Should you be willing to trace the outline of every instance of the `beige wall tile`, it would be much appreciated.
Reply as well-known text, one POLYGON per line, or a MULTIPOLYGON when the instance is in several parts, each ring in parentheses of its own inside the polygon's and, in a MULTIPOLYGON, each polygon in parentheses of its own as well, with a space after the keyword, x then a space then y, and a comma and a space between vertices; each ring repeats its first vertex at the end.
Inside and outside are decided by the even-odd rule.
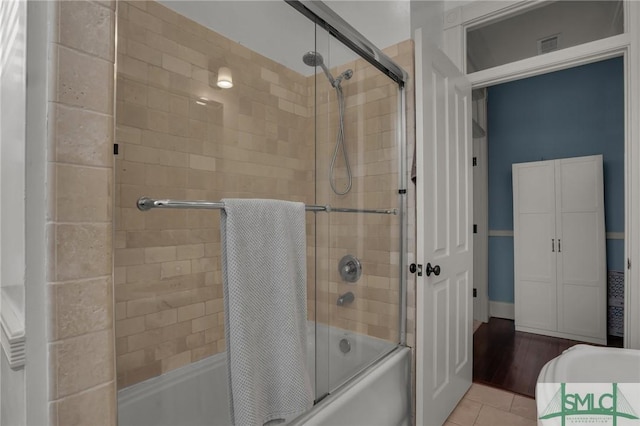
POLYGON ((205 255, 204 244, 193 244, 195 245, 177 246, 177 260, 195 259, 203 257, 205 255))
POLYGON ((129 370, 137 368, 144 366, 146 361, 145 350, 137 350, 139 351, 125 353, 125 354, 117 356, 117 365, 125 370, 129 370))
POLYGON ((57 417, 57 424, 68 426, 79 426, 90 425, 94 426, 109 425, 114 425, 118 422, 116 418, 115 383, 116 382, 112 381, 104 385, 79 394, 74 395, 55 402, 57 417))
MULTIPOLYGON (((171 246, 169 247, 149 247, 144 249, 144 259, 145 263, 157 263, 171 261, 176 260, 176 247, 171 246)), ((178 249, 178 256, 179 254, 179 246, 178 249)), ((177 259, 180 259, 179 255, 177 259)))
POLYGON ((138 8, 141 4, 141 2, 135 2, 131 3, 128 3, 137 6, 129 8, 128 18, 131 22, 135 23, 148 30, 158 34, 162 32, 162 21, 155 17, 138 8))
POLYGON ((112 39, 115 23, 113 11, 107 7, 95 3, 79 1, 58 2, 59 30, 58 40, 60 44, 80 50, 113 62, 114 58, 114 44, 112 39), (87 37, 85 31, 90 28, 93 37, 87 37))
POLYGON ((54 221, 48 227, 48 263, 50 330, 49 343, 51 424, 115 424, 115 373, 114 369, 112 253, 113 143, 113 84, 115 40, 115 3, 61 2, 56 5, 58 18, 52 28, 56 35, 50 49, 52 83, 49 101, 50 109, 49 124, 50 155, 48 197, 52 202, 48 218, 54 221))
POLYGON ((126 277, 127 283, 144 282, 152 281, 156 281, 160 280, 161 274, 161 264, 154 264, 134 265, 126 267, 126 277))
POLYGON ((124 319, 117 321, 115 327, 115 334, 116 338, 128 336, 135 334, 141 333, 145 331, 145 317, 133 317, 135 318, 124 319))
POLYGON ((179 309, 183 308, 179 308, 177 309, 171 309, 159 311, 160 312, 145 315, 144 320, 146 329, 151 329, 168 326, 182 320, 179 317, 179 309))
POLYGON ((167 358, 162 361, 162 371, 167 372, 185 365, 191 363, 191 351, 187 351, 167 358))
POLYGON ((215 158, 198 155, 191 154, 189 157, 189 167, 193 169, 201 170, 216 171, 216 162, 215 158))
POLYGON ((197 333, 213 327, 218 324, 217 314, 211 314, 213 315, 208 315, 197 318, 192 321, 192 332, 197 333))
POLYGON ((193 304, 178 308, 178 321, 185 321, 204 316, 205 312, 205 305, 203 301, 199 303, 193 304))
POLYGON ((53 121, 55 125, 55 159, 60 162, 86 165, 112 167, 112 147, 111 143, 113 136, 113 120, 111 116, 58 104, 52 104, 53 112, 53 121))
POLYGON ((113 301, 112 290, 112 282, 109 276, 85 281, 55 284, 50 286, 52 329, 52 340, 62 339, 111 328, 113 319, 111 299, 113 301))
POLYGON ((149 46, 139 42, 135 40, 128 40, 126 45, 127 55, 134 58, 152 65, 158 66, 162 66, 162 52, 149 46))
POLYGON ((105 114, 111 114, 113 106, 112 88, 113 84, 113 63, 60 46, 57 49, 58 60, 57 81, 58 90, 56 100, 67 105, 82 107, 105 114))
POLYGON ((192 356, 192 361, 195 362, 202 359, 215 354, 218 352, 216 344, 211 343, 192 350, 191 352, 192 356))
POLYGON ((96 168, 62 165, 57 165, 56 172, 57 220, 64 222, 83 222, 87 221, 106 222, 111 219, 112 193, 112 170, 105 168, 96 168))
POLYGON ((110 254, 111 248, 111 224, 63 224, 56 226, 55 234, 56 246, 56 277, 58 281, 63 281, 111 275, 112 271, 112 258, 110 254))
POLYGON ((115 319, 116 321, 127 318, 126 317, 126 304, 125 302, 115 303, 115 319))
POLYGON ((182 275, 186 275, 191 274, 191 261, 180 261, 166 262, 161 264, 161 278, 169 278, 182 275))
POLYGON ((109 381, 114 375, 114 369, 113 338, 110 330, 105 330, 61 341, 50 345, 53 374, 52 381, 52 398, 56 399, 79 392, 109 381))

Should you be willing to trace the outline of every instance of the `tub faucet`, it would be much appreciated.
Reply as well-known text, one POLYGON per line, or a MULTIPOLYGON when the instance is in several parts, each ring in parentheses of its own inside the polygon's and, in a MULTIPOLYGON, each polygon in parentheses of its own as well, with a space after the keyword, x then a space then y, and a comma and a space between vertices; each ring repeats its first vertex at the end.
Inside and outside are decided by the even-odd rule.
POLYGON ((339 296, 337 300, 337 304, 338 306, 342 306, 353 302, 355 298, 354 294, 352 292, 348 292, 344 294, 339 296))

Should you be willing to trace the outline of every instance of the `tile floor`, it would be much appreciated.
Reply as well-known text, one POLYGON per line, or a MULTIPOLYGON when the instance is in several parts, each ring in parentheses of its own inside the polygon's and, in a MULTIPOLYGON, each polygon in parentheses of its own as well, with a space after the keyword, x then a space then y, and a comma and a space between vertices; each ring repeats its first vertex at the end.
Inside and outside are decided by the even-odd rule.
MULTIPOLYGON (((471 387, 449 417, 444 426, 537 426, 537 411, 534 399, 480 384, 473 383, 471 387)), ((481 326, 482 322, 474 320, 473 327, 474 332, 481 326)))
POLYGON ((444 426, 536 426, 537 409, 534 399, 526 397, 502 390, 479 384, 473 383, 469 390, 449 417, 444 426))

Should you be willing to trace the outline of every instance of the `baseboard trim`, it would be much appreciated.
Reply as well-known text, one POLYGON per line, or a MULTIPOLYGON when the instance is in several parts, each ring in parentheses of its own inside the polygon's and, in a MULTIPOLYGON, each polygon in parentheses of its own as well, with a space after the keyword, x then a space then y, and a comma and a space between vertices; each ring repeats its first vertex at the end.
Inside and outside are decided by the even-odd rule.
POLYGON ((513 320, 515 319, 515 312, 514 303, 501 302, 495 301, 489 301, 489 316, 494 317, 513 320))
POLYGON ((602 338, 592 337, 560 332, 544 330, 529 327, 525 327, 516 325, 514 330, 518 331, 560 338, 596 344, 606 346, 607 342, 606 337, 602 338))

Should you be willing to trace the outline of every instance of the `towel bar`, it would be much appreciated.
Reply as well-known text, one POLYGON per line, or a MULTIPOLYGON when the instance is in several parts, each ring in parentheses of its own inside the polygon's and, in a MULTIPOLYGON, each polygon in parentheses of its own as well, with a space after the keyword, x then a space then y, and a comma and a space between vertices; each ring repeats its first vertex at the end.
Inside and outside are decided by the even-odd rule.
MULTIPOLYGON (((142 196, 137 201, 138 210, 145 211, 156 208, 194 209, 225 209, 224 203, 219 201, 205 201, 197 200, 193 201, 164 199, 153 199, 142 196)), ((307 211, 318 212, 336 212, 359 213, 383 214, 394 215, 398 214, 398 209, 365 209, 343 208, 332 207, 328 205, 306 205, 305 208, 307 211)))

